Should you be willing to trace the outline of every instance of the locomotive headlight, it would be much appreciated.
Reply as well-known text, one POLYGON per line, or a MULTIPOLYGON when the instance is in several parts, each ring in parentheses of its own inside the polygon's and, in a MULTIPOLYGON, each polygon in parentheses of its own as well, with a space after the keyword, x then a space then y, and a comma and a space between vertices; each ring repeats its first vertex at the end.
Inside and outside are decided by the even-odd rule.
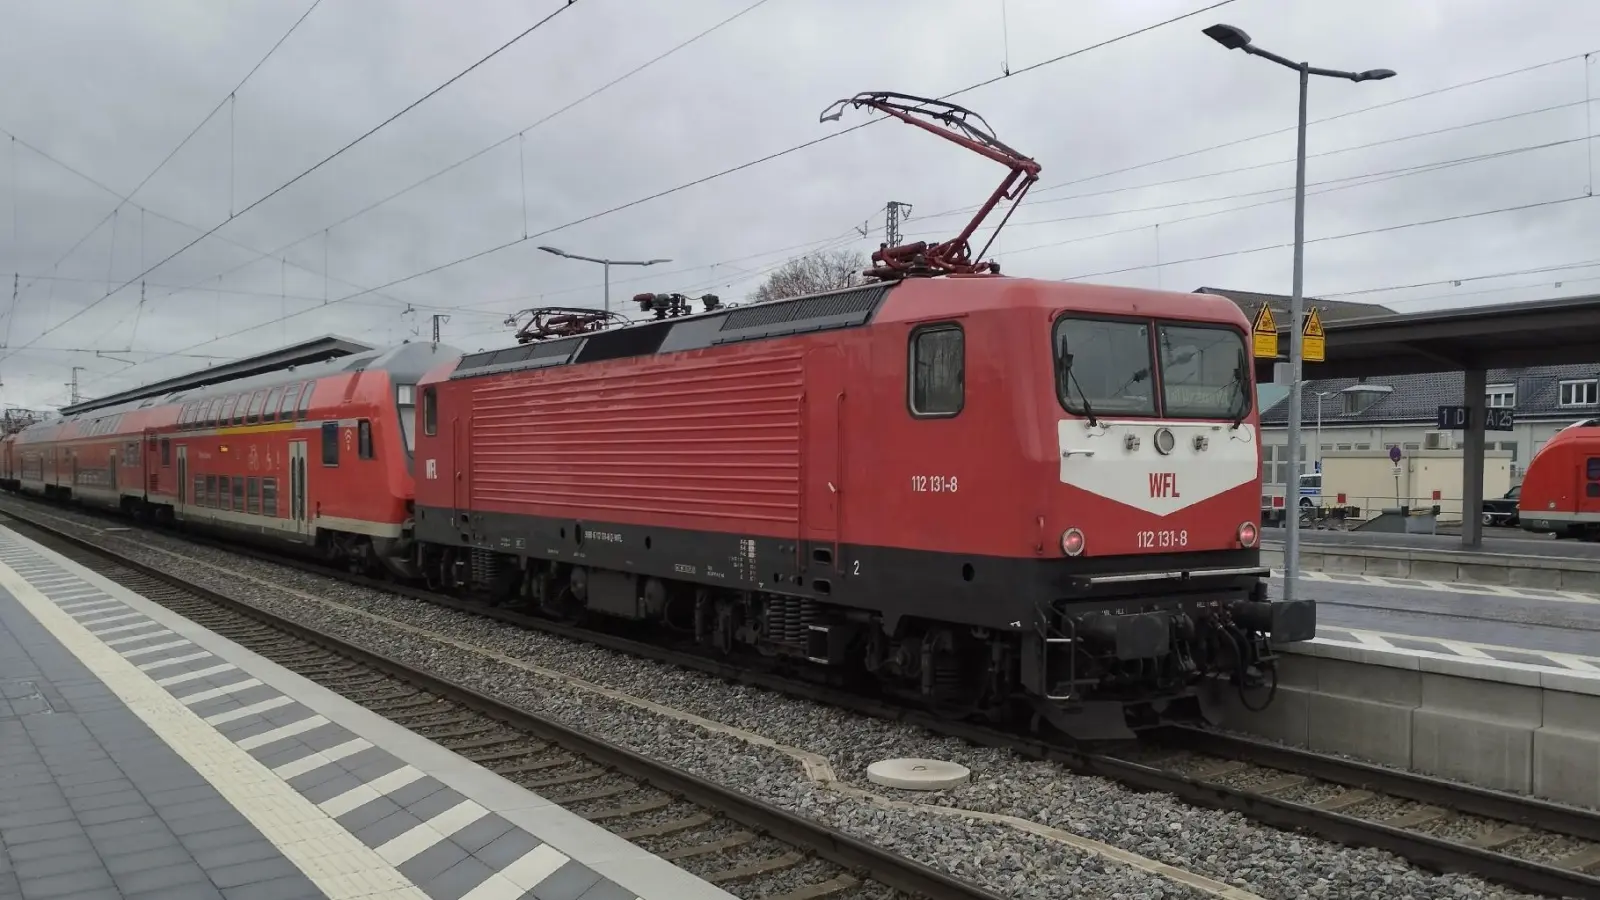
POLYGON ((1085 548, 1086 542, 1085 535, 1080 529, 1073 527, 1063 531, 1061 538, 1061 549, 1068 556, 1075 557, 1081 555, 1085 548))
POLYGON ((1238 529, 1238 539, 1241 545, 1246 548, 1252 548, 1256 546, 1259 538, 1259 531, 1258 527, 1255 523, 1248 521, 1241 523, 1238 529))

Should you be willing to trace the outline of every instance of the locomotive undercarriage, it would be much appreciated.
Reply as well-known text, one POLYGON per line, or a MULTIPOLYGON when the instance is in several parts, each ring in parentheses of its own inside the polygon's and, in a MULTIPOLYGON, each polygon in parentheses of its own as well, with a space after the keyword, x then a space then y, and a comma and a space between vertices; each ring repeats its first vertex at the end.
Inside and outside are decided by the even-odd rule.
POLYGON ((998 722, 1028 716, 1034 729, 1050 728, 1081 740, 1125 739, 1138 728, 1199 715, 1198 690, 1206 680, 1229 682, 1246 706, 1262 708, 1261 686, 1275 687, 1272 632, 1301 640, 1306 622, 1285 620, 1281 604, 1267 604, 1263 582, 1249 592, 1236 589, 1166 601, 1064 602, 1042 605, 1030 628, 1000 630, 902 617, 891 623, 877 613, 801 597, 732 589, 489 551, 418 543, 416 565, 431 589, 609 630, 645 628, 714 656, 734 657, 836 685, 862 688, 919 706, 943 717, 998 722))

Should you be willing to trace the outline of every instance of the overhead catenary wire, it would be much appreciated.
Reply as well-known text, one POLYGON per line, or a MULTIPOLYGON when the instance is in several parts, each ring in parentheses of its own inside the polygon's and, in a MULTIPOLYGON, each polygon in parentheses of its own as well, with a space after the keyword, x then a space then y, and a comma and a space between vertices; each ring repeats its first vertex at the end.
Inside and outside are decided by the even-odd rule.
POLYGON ((62 263, 109 220, 113 220, 119 210, 146 186, 199 132, 227 103, 231 107, 237 94, 301 25, 320 5, 323 0, 314 0, 310 5, 240 80, 194 127, 155 167, 146 174, 134 188, 121 198, 113 210, 80 237, 56 262, 57 267, 62 263))
MULTIPOLYGON (((1307 155, 1307 160, 1320 159, 1429 137, 1433 137, 1486 125, 1499 124, 1519 118, 1586 106, 1593 101, 1577 100, 1481 119, 1445 127, 1412 133, 1307 155)), ((1296 163, 1295 158, 1281 159, 1150 182, 1072 194, 1067 196, 1027 202, 1030 209, 1045 205, 1163 187, 1261 170, 1296 163)), ((978 207, 973 206, 949 210, 922 217, 924 220, 969 214, 978 207)))
MULTIPOLYGON (((1535 71, 1575 60, 1585 59, 1589 53, 1566 55, 1553 59, 1459 82, 1410 95, 1311 120, 1307 123, 1308 127, 1356 116, 1535 71)), ((1068 187, 1172 162, 1292 132, 1297 129, 1297 124, 1283 127, 1169 156, 1077 178, 1047 186, 1031 189, 1030 197, 1068 187)))
MULTIPOLYGON (((1574 138, 1494 152, 1371 175, 1354 176, 1350 179, 1337 179, 1319 184, 1327 185, 1340 181, 1362 178, 1371 179, 1352 184, 1340 184, 1316 191, 1308 191, 1309 197, 1357 188, 1507 157, 1583 142, 1585 138, 1574 138)), ((1289 202, 1293 199, 1292 195, 1166 220, 1156 223, 1148 223, 1009 250, 1012 255, 1126 234, 1141 232, 1156 226, 1182 223, 1289 202)), ((1273 193, 1294 189, 1291 187, 1272 189, 1273 193)))
MULTIPOLYGON (((101 181, 16 135, 4 127, 0 127, 0 133, 9 137, 14 145, 19 145, 65 171, 120 200, 127 200, 125 195, 101 181)), ((321 271, 271 254, 266 254, 224 235, 215 235, 216 239, 255 255, 252 264, 263 259, 277 259, 306 273, 321 276, 321 271)), ((141 221, 146 214, 198 234, 202 229, 184 221, 129 201, 128 205, 141 210, 141 221)), ((15 305, 3 314, 7 324, 6 340, 0 344, 8 347, 11 329, 15 319, 15 305)), ((354 289, 362 289, 362 285, 342 279, 334 278, 341 284, 354 289)), ((171 291, 163 297, 194 289, 197 285, 191 284, 171 291)), ((61 278, 53 274, 50 278, 52 293, 56 281, 77 280, 61 278)), ((141 223, 141 265, 144 265, 143 227, 141 223)), ((59 261, 51 269, 52 273, 59 272, 59 261)), ((34 275, 34 280, 45 280, 46 276, 34 275)), ((113 328, 127 320, 126 314, 113 328)), ((152 298, 150 304, 162 298, 152 298)), ((398 298, 388 297, 396 302, 398 298)), ((81 279, 87 283, 92 280, 81 279)))
MULTIPOLYGON (((579 0, 564 0, 562 5, 498 47, 308 168, 279 185, 121 285, 121 286, 79 310, 24 344, 22 349, 97 307, 115 293, 139 280, 185 252, 228 224, 236 220, 323 167, 505 51, 536 31, 576 4, 579 0)), ((0 362, 9 357, 17 351, 8 349, 5 356, 0 356, 0 362)))
MULTIPOLYGON (((525 135, 690 46, 770 2, 770 0, 757 0, 751 4, 675 45, 513 133, 479 149, 458 160, 327 225, 305 234, 263 255, 276 257, 328 230, 342 226, 456 170, 515 140, 519 143, 519 161, 525 167, 523 158, 525 135)), ((523 185, 524 237, 527 233, 525 168, 522 171, 523 185)), ((223 271, 224 277, 254 263, 250 261, 223 271)), ((193 283, 200 284, 213 275, 193 283)))
MULTIPOLYGON (((515 238, 462 257, 400 277, 374 288, 329 300, 330 306, 367 293, 384 290, 479 259, 545 236, 617 213, 793 154, 844 136, 891 117, 880 116, 678 185, 521 237, 515 238)), ((945 99, 963 94, 1003 79, 1082 55, 1219 8, 1235 0, 1220 1, 1092 44, 1021 69, 1009 76, 987 79, 940 96, 945 99)), ((225 334, 184 349, 188 350, 214 343, 278 323, 281 319, 273 319, 225 334)), ((282 320, 293 319, 312 311, 306 310, 288 314, 282 320)))
MULTIPOLYGON (((1544 208, 1593 199, 1592 195, 1586 194, 1522 204, 1361 230, 1339 234, 1305 239, 1303 244, 1319 243, 1465 220, 1499 214, 1544 208)), ((1163 267, 1239 256, 1293 247, 1293 243, 1278 243, 1250 248, 1209 254, 1162 262, 1163 267)), ((1073 275, 1057 280, 1070 281, 1128 273, 1153 268, 1152 263, 1073 275)))

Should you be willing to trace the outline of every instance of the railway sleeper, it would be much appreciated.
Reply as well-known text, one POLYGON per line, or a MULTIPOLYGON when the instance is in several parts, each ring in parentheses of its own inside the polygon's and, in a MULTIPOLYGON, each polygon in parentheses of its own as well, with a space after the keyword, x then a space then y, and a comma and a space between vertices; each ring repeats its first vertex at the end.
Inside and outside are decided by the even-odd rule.
POLYGON ((708 813, 698 813, 690 816, 640 828, 616 832, 617 836, 630 842, 647 837, 663 836, 700 827, 714 821, 715 817, 708 813))
POLYGON ((756 835, 746 831, 740 831, 721 839, 701 844, 693 845, 657 854, 661 859, 670 861, 719 852, 737 847, 755 839, 756 835))
POLYGON ((789 851, 776 856, 704 875, 703 879, 713 884, 725 884, 734 883, 796 866, 805 860, 805 856, 799 852, 789 851))

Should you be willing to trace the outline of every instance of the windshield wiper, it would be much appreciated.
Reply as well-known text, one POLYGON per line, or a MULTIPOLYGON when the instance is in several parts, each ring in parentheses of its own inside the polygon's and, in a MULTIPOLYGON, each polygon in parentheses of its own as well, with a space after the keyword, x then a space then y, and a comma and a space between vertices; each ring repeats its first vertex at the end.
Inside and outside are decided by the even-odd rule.
POLYGON ((1088 397, 1072 370, 1073 360, 1073 355, 1065 350, 1065 343, 1063 342, 1059 355, 1061 374, 1071 387, 1076 387, 1082 400, 1085 417, 1091 427, 1098 426, 1098 421, 1088 397))
POLYGON ((1229 388, 1237 387, 1241 389, 1238 398, 1237 411, 1229 431, 1236 430, 1241 426, 1251 407, 1250 398, 1247 391, 1243 389, 1248 383, 1248 373, 1247 364, 1242 353, 1235 373, 1235 377, 1229 388))

